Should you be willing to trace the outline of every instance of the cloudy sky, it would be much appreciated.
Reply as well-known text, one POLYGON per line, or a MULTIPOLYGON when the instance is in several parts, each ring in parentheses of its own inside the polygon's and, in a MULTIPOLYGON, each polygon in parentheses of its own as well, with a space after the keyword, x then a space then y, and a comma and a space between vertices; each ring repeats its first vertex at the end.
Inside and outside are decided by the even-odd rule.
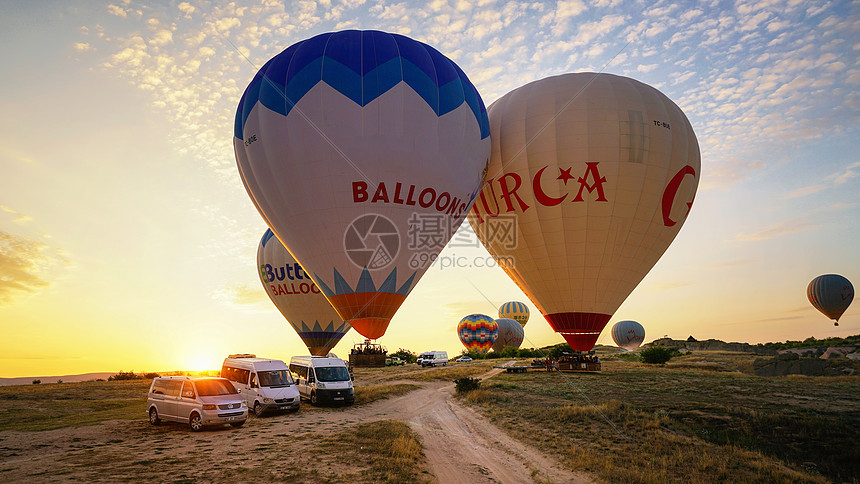
MULTIPOLYGON (((837 328, 808 304, 805 289, 812 277, 835 271, 860 284, 860 63, 860 2, 774 1, 647 2, 610 0, 542 2, 438 0, 377 3, 359 0, 234 2, 118 1, 108 2, 0 2, 0 176, 0 377, 110 371, 216 368, 229 351, 284 358, 307 351, 264 294, 255 269, 256 246, 266 227, 246 195, 236 169, 232 145, 233 116, 239 97, 259 66, 289 45, 319 33, 350 28, 393 31, 430 44, 457 62, 478 88, 486 104, 528 81, 566 72, 599 71, 632 77, 660 89, 684 110, 697 133, 702 153, 702 178, 695 205, 677 240, 611 320, 636 319, 646 327, 647 341, 662 335, 758 342, 860 334, 860 302, 850 308, 837 328)), ((499 268, 475 267, 487 254, 481 248, 448 246, 441 255, 477 261, 471 268, 431 267, 396 316, 382 342, 390 349, 461 351, 454 329, 462 315, 477 312, 493 314, 498 304, 525 297, 499 268)), ((563 341, 534 313, 523 346, 540 346, 563 341)), ((334 351, 344 355, 359 336, 351 332, 334 351)), ((612 344, 607 328, 598 343, 612 344)))

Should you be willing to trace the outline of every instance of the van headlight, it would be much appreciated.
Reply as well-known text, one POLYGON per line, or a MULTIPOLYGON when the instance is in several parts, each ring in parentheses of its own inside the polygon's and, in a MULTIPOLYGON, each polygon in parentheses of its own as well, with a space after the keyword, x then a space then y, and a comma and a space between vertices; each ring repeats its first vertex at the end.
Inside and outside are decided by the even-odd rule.
POLYGON ((273 398, 264 398, 263 401, 266 404, 271 404, 275 403, 273 398))
POLYGON ((241 407, 242 408, 248 407, 247 406, 247 404, 244 400, 240 403, 241 407))
POLYGON ((325 383, 319 382, 317 382, 316 387, 319 389, 325 389, 326 387, 325 383))
POLYGON ((202 407, 203 410, 214 410, 216 409, 216 405, 214 404, 204 404, 202 407))

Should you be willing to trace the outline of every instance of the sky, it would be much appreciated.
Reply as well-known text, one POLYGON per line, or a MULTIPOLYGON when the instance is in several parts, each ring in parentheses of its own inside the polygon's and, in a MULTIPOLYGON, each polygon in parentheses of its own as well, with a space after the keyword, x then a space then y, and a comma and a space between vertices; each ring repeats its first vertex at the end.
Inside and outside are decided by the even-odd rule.
MULTIPOLYGON (((860 62, 860 1, 595 1, 523 2, 500 0, 375 2, 359 0, 152 2, 120 1, 53 1, 0 3, 0 197, 0 378, 110 371, 215 370, 228 353, 242 352, 283 359, 308 351, 265 294, 256 271, 256 247, 266 227, 242 186, 232 148, 233 119, 239 98, 259 66, 290 45, 320 33, 346 29, 376 29, 405 35, 429 44, 455 61, 475 84, 486 105, 527 82, 567 72, 598 71, 631 77, 658 88, 683 109, 697 134, 702 156, 702 177, 691 213, 676 240, 615 314, 597 343, 612 345, 609 329, 616 320, 632 319, 644 324, 647 342, 663 336, 757 343, 860 334, 860 302, 849 308, 837 328, 806 301, 806 286, 817 275, 836 272, 860 285, 860 62)), ((562 342, 516 286, 477 244, 451 243, 440 260, 464 260, 464 267, 431 266, 378 341, 390 349, 462 351, 455 325, 470 313, 494 314, 508 300, 526 301, 532 310, 523 347, 538 347, 562 342)), ((353 331, 333 351, 343 357, 362 338, 353 331)))

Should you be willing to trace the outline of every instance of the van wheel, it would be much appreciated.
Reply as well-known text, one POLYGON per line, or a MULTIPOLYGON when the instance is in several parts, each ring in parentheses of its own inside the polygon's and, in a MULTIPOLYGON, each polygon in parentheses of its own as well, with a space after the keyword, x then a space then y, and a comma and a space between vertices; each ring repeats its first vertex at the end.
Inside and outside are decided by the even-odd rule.
POLYGON ((260 417, 263 413, 264 411, 262 406, 259 401, 254 403, 253 411, 255 415, 255 416, 260 417))
POLYGON ((203 427, 202 419, 200 415, 196 413, 192 413, 189 420, 189 425, 192 431, 197 432, 202 431, 203 427))
POLYGON ((152 426, 153 425, 159 425, 161 421, 158 415, 157 409, 154 407, 152 407, 149 412, 149 420, 152 426))
POLYGON ((317 396, 315 392, 312 392, 310 396, 310 400, 311 404, 315 406, 318 405, 318 401, 317 396))

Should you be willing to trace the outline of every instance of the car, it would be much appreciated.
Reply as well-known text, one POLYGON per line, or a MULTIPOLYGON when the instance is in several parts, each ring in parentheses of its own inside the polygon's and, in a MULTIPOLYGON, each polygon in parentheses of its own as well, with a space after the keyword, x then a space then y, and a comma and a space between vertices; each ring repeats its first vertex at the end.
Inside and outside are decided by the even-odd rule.
POLYGON ((201 431, 205 426, 229 424, 234 427, 241 427, 249 416, 246 402, 229 380, 223 378, 207 377, 169 376, 154 378, 149 390, 147 401, 147 414, 152 425, 157 425, 164 421, 171 421, 188 424, 192 431, 201 431))
POLYGON ((397 357, 386 358, 385 365, 388 366, 400 366, 405 364, 405 362, 399 358, 397 357))
POLYGON ((458 362, 470 362, 474 359, 468 356, 461 356, 461 357, 456 359, 455 361, 458 362))

